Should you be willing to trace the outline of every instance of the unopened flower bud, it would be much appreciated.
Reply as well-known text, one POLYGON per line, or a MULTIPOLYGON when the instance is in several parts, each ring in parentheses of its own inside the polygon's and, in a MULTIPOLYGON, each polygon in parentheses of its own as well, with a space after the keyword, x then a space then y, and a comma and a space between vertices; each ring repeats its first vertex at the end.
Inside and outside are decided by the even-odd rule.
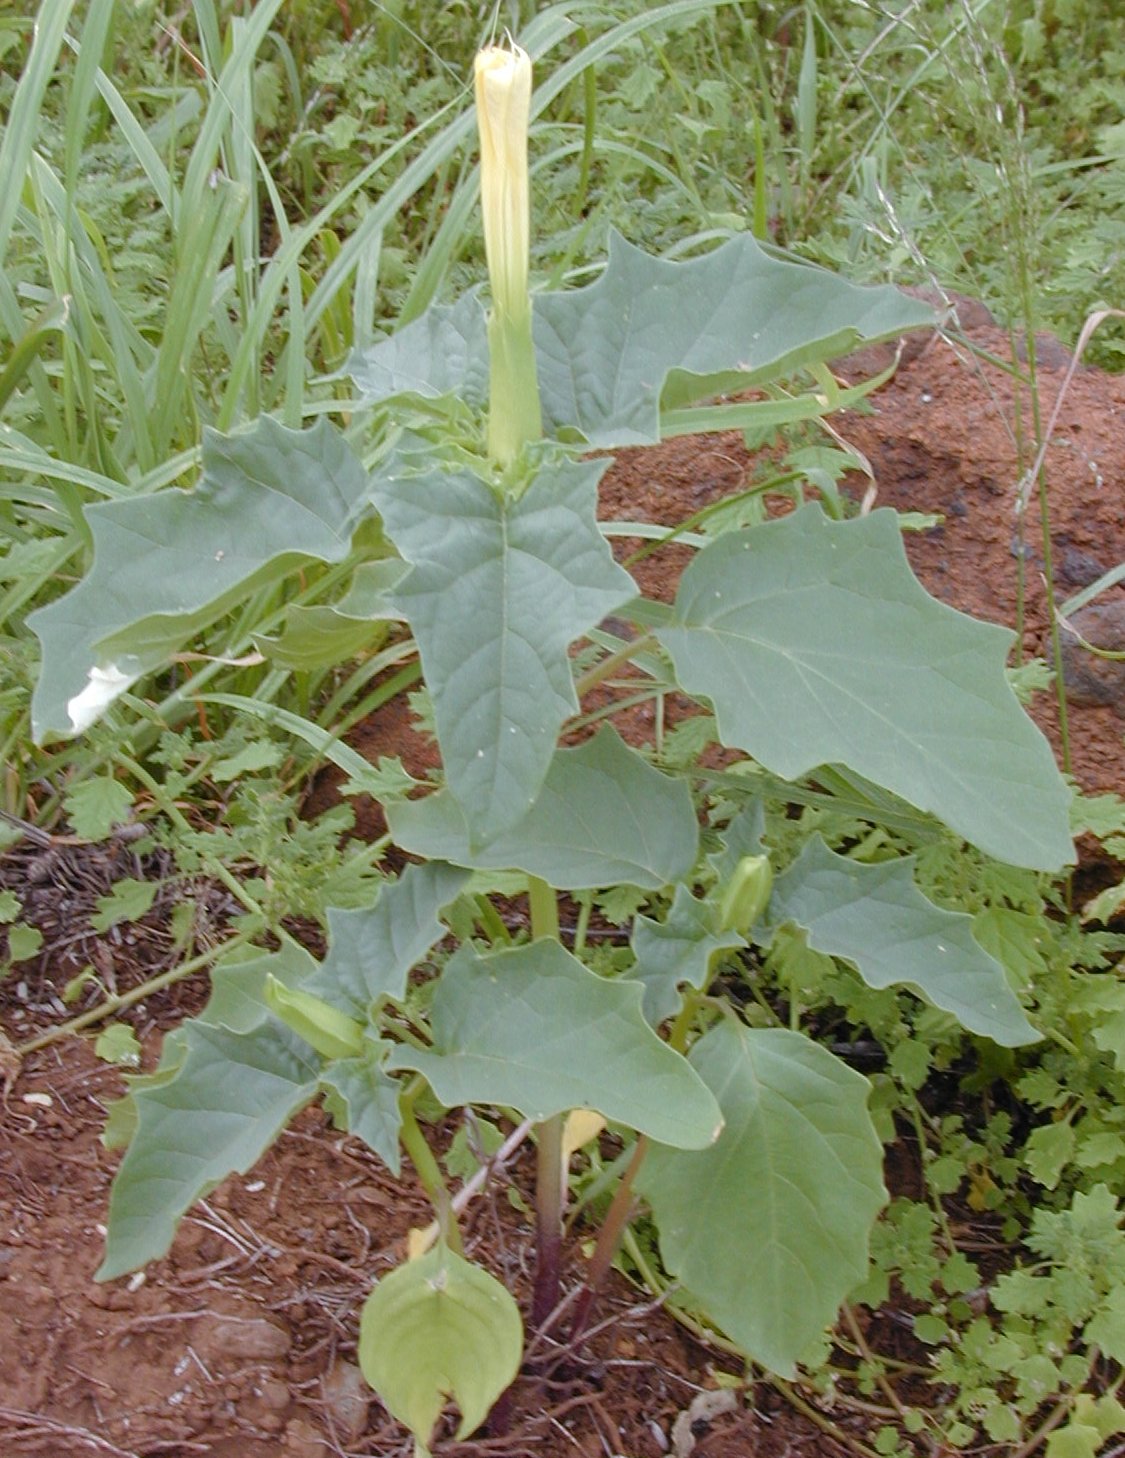
POLYGON ((475 94, 481 154, 481 198, 492 307, 488 323, 490 370, 488 443, 491 459, 503 468, 512 465, 525 445, 540 438, 542 426, 528 287, 530 216, 528 168, 528 134, 533 70, 528 54, 513 43, 510 47, 488 45, 477 54, 475 62, 475 94))
POLYGON ((290 988, 271 975, 267 975, 264 992, 266 1003, 275 1015, 324 1057, 336 1059, 358 1056, 364 1048, 363 1027, 359 1022, 323 1000, 303 990, 290 988))
POLYGON ((494 309, 511 318, 528 312, 529 227, 528 136, 533 69, 528 54, 515 44, 510 47, 492 45, 481 49, 475 59, 475 95, 481 154, 481 193, 485 242, 494 309))
POLYGON ((769 859, 766 855, 743 856, 723 889, 718 904, 718 916, 721 929, 735 931, 741 934, 749 930, 766 909, 772 892, 773 872, 769 859))

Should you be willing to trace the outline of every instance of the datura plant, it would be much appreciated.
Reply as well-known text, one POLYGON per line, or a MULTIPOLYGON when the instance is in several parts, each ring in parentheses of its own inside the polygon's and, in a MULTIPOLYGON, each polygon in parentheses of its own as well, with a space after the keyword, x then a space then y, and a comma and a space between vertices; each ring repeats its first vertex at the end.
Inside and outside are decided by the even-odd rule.
MULTIPOLYGON (((721 426, 774 428, 856 402, 875 381, 844 387, 827 366, 860 344, 935 325, 930 308, 888 286, 862 288, 764 249, 746 233, 686 262, 649 257, 613 235, 604 272, 585 288, 529 294, 527 141, 532 63, 515 45, 477 57, 482 199, 491 290, 430 311, 350 360, 358 393, 346 433, 323 419, 299 432, 266 417, 233 434, 206 433, 196 487, 90 506, 93 561, 86 579, 34 618, 44 657, 33 709, 38 738, 77 733, 99 715, 162 714, 201 699, 252 712, 259 701, 208 691, 213 678, 184 649, 225 623, 228 659, 254 650, 276 666, 333 662, 394 647, 396 664, 417 659, 431 705, 442 771, 427 784, 379 773, 341 745, 328 746, 358 788, 380 793, 405 869, 365 909, 327 910, 328 954, 319 962, 296 943, 216 965, 206 1010, 168 1035, 157 1072, 134 1079, 109 1128, 127 1148, 113 1187, 103 1280, 161 1256, 185 1211, 230 1172, 247 1170, 299 1109, 315 1099, 398 1174, 403 1148, 434 1202, 437 1235, 374 1287, 360 1321, 360 1363, 389 1409, 412 1429, 420 1455, 448 1397, 470 1433, 521 1366, 522 1321, 512 1295, 462 1251, 456 1208, 425 1135, 417 1104, 483 1107, 536 1127, 538 1268, 529 1319, 540 1325, 558 1304, 568 1118, 588 1110, 621 1146, 620 1179, 576 1309, 578 1324, 638 1201, 654 1225, 662 1267, 687 1304, 756 1363, 790 1373, 865 1274, 869 1231, 886 1197, 865 1078, 750 996, 733 996, 780 934, 845 963, 874 988, 901 983, 980 1037, 1010 1047, 1037 1039, 999 962, 973 939, 971 917, 937 906, 915 886, 913 850, 944 834, 1012 865, 1054 871, 1071 858, 1067 786, 1006 681, 1007 630, 973 621, 929 597, 910 572, 893 511, 846 517, 811 498, 779 518, 677 536, 694 552, 671 605, 645 599, 596 520, 598 486, 614 449, 721 426), (725 753, 722 773, 680 767, 584 711, 592 689, 627 671, 631 690, 693 698, 725 753), (637 914, 627 954, 599 959, 560 938, 559 893, 585 903, 615 887, 633 888, 637 914), (848 805, 859 829, 841 851, 814 833, 789 860, 767 834, 768 811, 812 798, 848 805), (254 628, 253 603, 277 603, 299 574, 303 599, 270 635, 254 628), (154 710, 134 687, 176 658, 184 679, 154 710), (531 935, 510 933, 494 901, 527 894, 531 935)), ((316 738, 292 713, 277 722, 316 738)), ((629 522, 629 536, 664 534, 629 522)))

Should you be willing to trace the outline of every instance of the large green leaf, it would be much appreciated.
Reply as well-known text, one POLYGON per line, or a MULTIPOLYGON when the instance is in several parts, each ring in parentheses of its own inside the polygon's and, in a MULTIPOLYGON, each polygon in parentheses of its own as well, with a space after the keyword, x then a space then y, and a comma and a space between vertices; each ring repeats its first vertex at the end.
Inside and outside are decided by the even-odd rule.
MULTIPOLYGON (((810 264, 779 259, 765 252, 750 234, 739 235, 701 258, 679 263, 653 258, 611 232, 608 265, 596 282, 582 289, 533 296, 533 327, 545 432, 579 431, 592 446, 604 448, 655 443, 660 437, 660 406, 670 408, 787 375, 802 367, 846 353, 854 345, 934 324, 932 308, 890 287, 861 288, 810 264)), ((354 355, 348 367, 360 388, 374 401, 409 392, 434 398, 452 392, 476 407, 485 404, 487 341, 483 305, 474 294, 451 307, 436 308, 395 335, 354 355)))
POLYGON ((358 1358, 362 1372, 390 1412, 410 1429, 416 1441, 415 1455, 428 1455, 428 1441, 447 1398, 454 1399, 462 1417, 455 1438, 462 1441, 483 1422, 494 1402, 516 1377, 522 1356, 522 1321, 514 1298, 494 1277, 441 1244, 381 1279, 364 1304, 360 1324, 358 1358))
POLYGON ((301 1040, 271 1022, 248 1034, 238 1034, 194 1020, 174 1034, 179 1065, 173 1077, 134 1090, 137 1126, 112 1187, 105 1258, 96 1277, 107 1280, 162 1256, 170 1247, 180 1216, 232 1172, 246 1172, 317 1089, 319 1061, 301 1040))
POLYGON ((572 890, 624 883, 655 890, 686 875, 696 860, 698 828, 687 784, 662 775, 635 751, 627 747, 613 728, 604 725, 591 741, 556 754, 533 808, 519 823, 478 850, 472 847, 464 814, 452 795, 443 791, 418 801, 405 801, 388 808, 388 823, 397 843, 412 854, 443 859, 475 869, 518 869, 540 877, 558 889, 572 890))
POLYGON ((673 658, 682 686, 713 701, 722 742, 748 752, 769 770, 793 780, 824 764, 841 763, 933 814, 981 849, 1013 864, 1055 870, 1073 857, 1067 817, 1071 797, 1045 740, 1019 705, 1004 676, 1005 658, 1013 636, 1008 630, 975 621, 929 597, 909 569, 894 513, 880 510, 864 518, 834 523, 813 505, 780 520, 725 535, 702 551, 684 573, 676 600, 674 625, 655 630, 673 658))
POLYGON ((563 720, 578 708, 567 646, 636 593, 631 577, 616 564, 596 524, 597 483, 608 462, 556 460, 545 464, 520 498, 501 496, 467 470, 384 477, 373 483, 373 494, 391 538, 412 568, 394 595, 418 642, 449 787, 463 808, 472 845, 480 846, 522 820, 540 791, 563 720))
POLYGON ((410 971, 447 932, 438 914, 458 896, 470 877, 467 872, 432 859, 429 865, 408 865, 396 882, 384 884, 373 907, 353 910, 328 909, 329 947, 327 955, 305 988, 364 1020, 373 1004, 385 997, 403 999, 410 971))
POLYGON ((323 418, 309 431, 293 431, 264 416, 249 429, 233 436, 204 432, 202 478, 192 491, 173 489, 144 496, 92 505, 87 512, 94 543, 94 562, 86 578, 63 597, 27 619, 42 641, 43 665, 32 707, 34 737, 80 732, 140 676, 163 663, 188 640, 252 590, 275 581, 312 559, 337 563, 347 556, 354 527, 367 507, 368 477, 342 435, 323 418))
POLYGON ((635 982, 611 982, 589 971, 556 941, 546 939, 484 957, 464 945, 447 965, 435 992, 431 1015, 432 1051, 400 1045, 388 1061, 387 1069, 408 1068, 423 1073, 442 1102, 450 1106, 479 1102, 511 1106, 538 1122, 569 1109, 588 1108, 675 1147, 699 1148, 711 1143, 721 1123, 715 1101, 685 1060, 661 1041, 645 1022, 641 1009, 642 988, 635 982))
POLYGON ((1007 980, 1003 966, 974 940, 972 916, 939 908, 918 891, 913 880, 914 858, 907 857, 866 865, 833 853, 817 834, 775 885, 768 915, 775 926, 790 920, 806 930, 813 950, 850 960, 868 985, 879 988, 906 983, 916 988, 935 1005, 954 1014, 965 1027, 1007 1047, 1038 1041, 1039 1035, 1028 1021, 1007 980))
POLYGON ((713 905, 693 897, 686 885, 676 887, 673 905, 662 923, 640 915, 635 919, 631 941, 636 963, 629 976, 644 986, 643 1010, 647 1019, 656 1026, 677 1012, 681 1004, 680 987, 684 982, 698 989, 706 985, 714 958, 746 946, 746 940, 736 933, 719 927, 713 905))
POLYGON ((717 1098, 726 1123, 711 1148, 694 1152, 653 1147, 636 1181, 652 1208, 665 1267, 702 1303, 709 1316, 751 1357, 774 1371, 787 1375, 810 1342, 834 1319, 841 1302, 866 1273, 869 1230, 886 1197, 881 1178, 882 1149, 866 1108, 868 1082, 803 1035, 779 1029, 751 1030, 725 1019, 698 1042, 690 1060, 717 1098))

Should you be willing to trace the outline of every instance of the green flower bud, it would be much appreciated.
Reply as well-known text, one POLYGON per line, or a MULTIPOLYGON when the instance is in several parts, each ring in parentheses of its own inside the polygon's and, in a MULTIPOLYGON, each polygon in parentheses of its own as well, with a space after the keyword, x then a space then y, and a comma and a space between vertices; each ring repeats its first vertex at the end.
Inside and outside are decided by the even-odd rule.
POLYGON ((265 984, 265 1000, 272 1012, 323 1056, 334 1059, 358 1056, 364 1048, 363 1026, 356 1020, 319 998, 307 992, 288 987, 268 973, 265 984))
POLYGON ((718 904, 718 918, 722 930, 733 930, 742 934, 749 930, 766 909, 772 892, 773 872, 768 856, 762 855, 743 857, 723 889, 718 904))

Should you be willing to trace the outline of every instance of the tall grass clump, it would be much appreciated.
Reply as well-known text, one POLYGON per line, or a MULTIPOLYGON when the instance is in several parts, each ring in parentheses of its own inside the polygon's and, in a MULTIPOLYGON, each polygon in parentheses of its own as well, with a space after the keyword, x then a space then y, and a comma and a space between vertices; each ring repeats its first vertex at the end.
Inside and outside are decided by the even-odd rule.
MULTIPOLYGON (((294 427, 318 413, 348 410, 347 392, 332 376, 348 352, 420 313, 442 290, 481 278, 485 262, 469 220, 478 185, 464 145, 472 126, 467 68, 493 7, 391 7, 354 29, 327 0, 292 8, 271 0, 252 9, 200 0, 169 20, 104 0, 51 0, 31 24, 5 24, 3 171, 13 181, 0 206, 0 379, 3 569, 0 621, 14 682, 2 699, 13 768, 6 793, 10 813, 56 812, 61 783, 106 763, 76 750, 30 751, 24 706, 33 653, 23 616, 81 575, 90 563, 87 505, 192 484, 204 427, 226 430, 265 412, 294 427)), ((694 154, 681 157, 683 173, 639 147, 602 140, 595 67, 707 24, 724 0, 679 0, 659 7, 579 7, 581 26, 560 5, 510 17, 534 52, 562 59, 534 100, 535 142, 547 165, 573 156, 591 200, 583 236, 561 237, 534 261, 539 273, 564 271, 603 243, 605 230, 642 191, 678 196, 664 222, 681 222, 697 197, 686 181, 694 154)), ((241 691, 319 712, 338 728, 371 674, 310 684, 288 665, 252 662, 251 632, 270 633, 282 621, 287 604, 266 594, 249 620, 221 621, 197 645, 208 660, 192 676, 194 691, 217 679, 241 691)), ((193 714, 176 673, 159 705, 157 724, 193 714)), ((152 740, 153 718, 122 708, 118 728, 142 745, 152 740)), ((317 600, 315 579, 302 600, 317 600)))

